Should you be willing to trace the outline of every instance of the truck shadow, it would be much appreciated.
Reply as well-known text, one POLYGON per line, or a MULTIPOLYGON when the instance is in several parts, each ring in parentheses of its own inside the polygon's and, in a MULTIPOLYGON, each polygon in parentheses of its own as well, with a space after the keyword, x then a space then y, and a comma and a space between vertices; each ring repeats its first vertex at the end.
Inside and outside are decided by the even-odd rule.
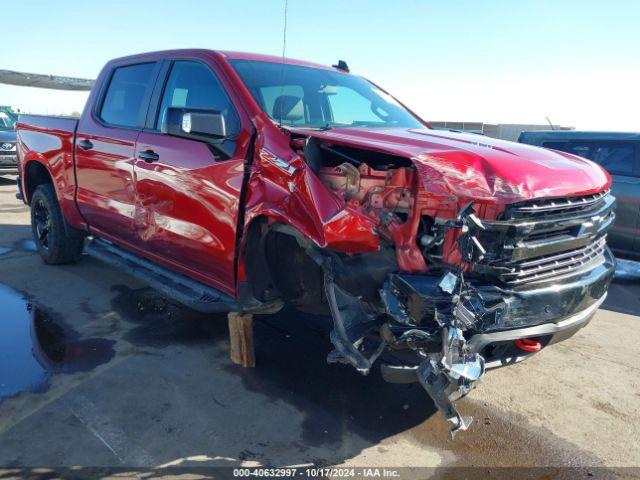
MULTIPOLYGON (((348 365, 328 365, 325 358, 331 349, 329 337, 333 322, 328 317, 305 314, 288 307, 276 315, 254 316, 254 333, 257 368, 247 369, 229 363, 227 349, 227 323, 224 314, 214 318, 166 302, 149 288, 133 290, 120 285, 111 306, 136 324, 125 335, 126 340, 138 345, 161 348, 175 343, 184 344, 190 349, 204 348, 208 359, 215 358, 217 369, 207 363, 204 368, 210 376, 207 381, 211 389, 230 388, 230 395, 238 401, 212 404, 208 414, 214 424, 227 425, 223 418, 243 418, 242 426, 231 424, 217 434, 229 440, 205 453, 208 458, 228 457, 268 465, 277 460, 283 449, 281 432, 263 430, 282 428, 287 433, 286 464, 339 465, 374 447, 376 458, 392 451, 399 455, 397 445, 381 443, 386 439, 410 431, 404 439, 415 443, 416 451, 445 452, 456 460, 451 465, 463 466, 478 465, 513 466, 563 465, 568 457, 578 465, 600 465, 599 461, 544 428, 528 426, 527 419, 519 415, 499 411, 484 403, 464 398, 459 404, 463 414, 477 418, 471 428, 452 441, 449 437, 450 424, 438 414, 434 404, 419 384, 394 385, 383 381, 377 368, 365 378, 348 365), (257 429, 239 454, 231 445, 251 427, 257 429), (288 411, 283 402, 301 414, 291 419, 291 424, 279 426, 283 413, 288 411), (267 402, 242 397, 245 391, 267 398, 267 402), (228 381, 228 374, 240 380, 240 387, 228 381)), ((179 466, 188 468, 198 465, 186 454, 179 466)), ((411 458, 410 464, 429 465, 429 458, 411 458)), ((479 470, 467 478, 484 478, 484 470, 479 470)), ((233 465, 231 460, 216 461, 215 465, 233 465)), ((557 478, 572 478, 572 471, 557 478)), ((201 390, 186 394, 204 395, 201 390)), ((455 470, 450 478, 457 478, 455 470)), ((446 470, 441 475, 448 478, 446 470)))
POLYGON ((287 308, 278 314, 270 316, 256 317, 255 336, 257 364, 257 369, 244 369, 228 365, 227 370, 241 375, 244 386, 249 390, 288 402, 306 415, 302 427, 302 439, 306 445, 319 445, 340 442, 345 430, 354 432, 364 439, 374 443, 420 424, 436 412, 436 407, 419 384, 392 385, 384 381, 376 366, 368 376, 362 376, 349 365, 327 365, 326 358, 331 348, 329 333, 332 327, 332 318, 301 313, 292 308, 287 308))
MULTIPOLYGON (((276 314, 253 317, 257 367, 251 370, 230 364, 226 351, 227 328, 226 315, 205 315, 167 301, 149 288, 133 290, 123 285, 112 287, 116 294, 112 301, 112 308, 134 324, 123 337, 137 346, 160 348, 173 344, 206 345, 221 345, 214 354, 224 371, 240 377, 244 388, 273 400, 275 409, 278 401, 286 402, 303 414, 300 439, 305 448, 340 444, 344 439, 345 432, 358 434, 366 443, 375 443, 420 424, 436 412, 436 407, 419 384, 392 385, 384 381, 376 367, 368 376, 359 375, 350 365, 327 365, 326 358, 331 348, 329 336, 332 326, 332 318, 302 313, 289 307, 276 314)), ((267 410, 255 415, 269 415, 267 410)))

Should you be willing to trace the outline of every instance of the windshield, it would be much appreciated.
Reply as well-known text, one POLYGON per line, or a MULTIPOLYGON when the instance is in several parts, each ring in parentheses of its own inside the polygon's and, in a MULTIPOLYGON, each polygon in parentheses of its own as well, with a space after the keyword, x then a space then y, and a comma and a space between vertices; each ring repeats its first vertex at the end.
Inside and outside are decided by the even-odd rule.
POLYGON ((0 111, 0 129, 7 130, 12 130, 14 127, 15 121, 13 117, 9 116, 6 112, 2 111, 0 111))
POLYGON ((334 126, 345 127, 385 127, 424 128, 423 124, 398 103, 395 99, 363 78, 326 69, 252 60, 233 59, 229 61, 263 111, 278 124, 300 128, 329 128, 334 126))

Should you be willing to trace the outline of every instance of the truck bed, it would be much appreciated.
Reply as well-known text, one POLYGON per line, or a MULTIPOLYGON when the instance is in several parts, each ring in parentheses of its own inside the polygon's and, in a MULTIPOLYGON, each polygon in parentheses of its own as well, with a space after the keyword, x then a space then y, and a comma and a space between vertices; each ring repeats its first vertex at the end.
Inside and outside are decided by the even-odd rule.
POLYGON ((72 135, 74 134, 78 124, 79 119, 75 117, 38 115, 24 114, 19 116, 18 125, 22 130, 27 130, 45 132, 53 135, 64 134, 64 133, 72 135))
POLYGON ((20 115, 17 124, 17 142, 18 170, 21 180, 21 188, 25 201, 29 202, 35 187, 43 177, 51 177, 61 209, 67 221, 80 218, 75 203, 75 191, 76 187, 74 163, 74 153, 75 133, 80 119, 69 117, 50 116, 36 115, 20 115))

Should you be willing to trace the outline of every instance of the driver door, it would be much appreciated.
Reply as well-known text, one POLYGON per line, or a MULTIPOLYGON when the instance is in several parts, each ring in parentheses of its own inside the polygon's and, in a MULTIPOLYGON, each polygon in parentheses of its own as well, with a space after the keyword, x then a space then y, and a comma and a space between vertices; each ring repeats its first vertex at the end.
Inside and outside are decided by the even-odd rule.
POLYGON ((236 108, 210 59, 175 59, 168 63, 168 70, 162 91, 154 94, 158 99, 159 107, 148 128, 139 135, 136 146, 135 177, 136 201, 134 219, 134 230, 145 250, 155 256, 157 261, 230 294, 235 292, 235 252, 240 196, 244 177, 245 161, 252 130, 250 121, 242 111, 236 108), (180 138, 161 133, 162 123, 168 107, 198 108, 219 111, 224 117, 228 134, 220 149, 205 142, 188 138, 180 138))

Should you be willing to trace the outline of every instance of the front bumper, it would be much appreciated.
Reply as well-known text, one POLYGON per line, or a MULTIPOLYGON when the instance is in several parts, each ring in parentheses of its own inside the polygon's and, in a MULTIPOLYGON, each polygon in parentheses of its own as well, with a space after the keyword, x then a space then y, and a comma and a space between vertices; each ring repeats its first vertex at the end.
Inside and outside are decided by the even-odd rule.
POLYGON ((581 270, 573 272, 571 276, 564 276, 541 283, 534 283, 525 289, 489 284, 481 280, 466 279, 467 293, 453 295, 442 290, 439 286, 441 275, 417 275, 391 274, 381 296, 386 304, 387 313, 396 319, 398 323, 428 329, 438 315, 463 317, 465 334, 468 339, 473 335, 530 327, 546 323, 552 323, 581 312, 600 300, 605 294, 614 274, 616 262, 610 250, 605 248, 602 256, 583 266, 581 270))
MULTIPOLYGON (((472 335, 468 342, 469 352, 474 353, 484 354, 486 370, 515 364, 528 358, 535 353, 520 351, 513 346, 515 340, 527 338, 532 339, 543 339, 546 346, 566 340, 588 324, 606 298, 606 292, 601 298, 584 310, 556 322, 546 323, 536 326, 498 332, 472 335), (496 349, 498 353, 490 354, 491 349, 496 349)), ((418 382, 417 373, 419 366, 392 365, 385 363, 381 363, 381 373, 384 380, 390 383, 413 383, 418 382)))
MULTIPOLYGON (((435 333, 439 329, 433 322, 440 315, 455 317, 461 311, 465 312, 464 319, 469 325, 464 331, 468 353, 481 355, 485 360, 485 368, 494 368, 514 364, 535 354, 517 348, 513 341, 526 338, 535 340, 546 346, 566 340, 587 324, 604 301, 615 269, 615 260, 608 247, 600 263, 596 265, 586 265, 587 269, 553 283, 548 283, 523 290, 510 290, 491 285, 474 284, 474 291, 477 295, 466 299, 446 294, 438 288, 439 277, 431 276, 391 275, 386 289, 392 296, 386 296, 387 312, 405 325, 395 326, 395 333, 400 336, 404 330, 419 328, 435 333)), ((394 383, 405 383, 417 381, 416 373, 418 366, 400 362, 393 364, 383 364, 381 369, 384 380, 394 383)), ((439 340, 434 343, 435 350, 439 350, 439 340)))
POLYGON ((17 159, 17 155, 13 152, 10 154, 0 154, 0 175, 13 174, 17 174, 18 172, 17 159))
POLYGON ((606 292, 597 301, 586 308, 566 318, 549 323, 523 328, 498 332, 472 335, 468 342, 470 351, 485 354, 485 367, 489 369, 513 364, 525 359, 534 354, 522 351, 511 355, 499 355, 494 358, 488 355, 488 349, 506 343, 510 344, 519 339, 528 338, 532 339, 543 338, 546 346, 563 341, 571 337, 579 330, 587 325, 606 298, 606 292))

